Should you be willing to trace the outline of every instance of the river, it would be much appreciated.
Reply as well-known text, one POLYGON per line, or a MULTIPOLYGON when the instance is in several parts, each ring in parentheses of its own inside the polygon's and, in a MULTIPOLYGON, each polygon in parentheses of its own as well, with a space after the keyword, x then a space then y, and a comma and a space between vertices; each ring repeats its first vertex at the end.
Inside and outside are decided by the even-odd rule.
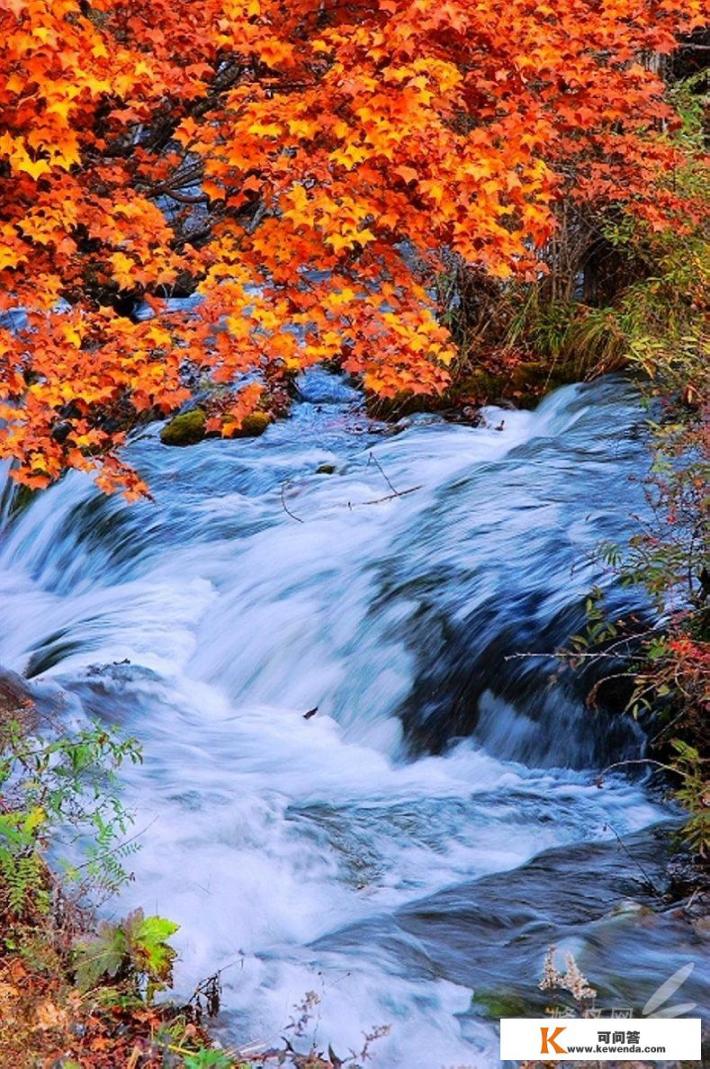
MULTIPOLYGON (((587 709, 567 677, 552 681, 557 662, 548 655, 584 624, 584 595, 595 582, 609 583, 593 552, 600 539, 623 539, 643 496, 637 477, 644 469, 643 414, 631 390, 618 379, 560 389, 532 412, 487 409, 480 427, 453 425, 434 415, 412 416, 393 429, 368 418, 357 390, 319 369, 306 374, 292 415, 255 440, 211 440, 184 450, 162 446, 153 424, 126 451, 150 484, 156 501, 133 504, 99 495, 85 476, 73 472, 3 527, 0 548, 0 662, 33 678, 41 693, 60 693, 69 717, 98 716, 139 737, 146 763, 125 773, 127 802, 135 811, 143 849, 130 861, 137 875, 111 910, 139 905, 180 922, 177 988, 187 994, 199 979, 223 967, 222 1034, 245 1041, 275 1044, 308 990, 319 996, 303 1032, 345 1056, 372 1026, 387 1025, 390 1033, 373 1045, 374 1066, 391 1069, 498 1065, 495 1011, 501 998, 541 1007, 537 981, 548 944, 571 950, 608 1003, 639 1006, 677 966, 700 959, 697 937, 672 911, 657 913, 644 874, 656 881, 673 812, 639 780, 612 773, 598 786, 595 769, 642 750, 641 731, 628 719, 587 709)), ((629 592, 611 591, 612 605, 628 608, 629 592)))

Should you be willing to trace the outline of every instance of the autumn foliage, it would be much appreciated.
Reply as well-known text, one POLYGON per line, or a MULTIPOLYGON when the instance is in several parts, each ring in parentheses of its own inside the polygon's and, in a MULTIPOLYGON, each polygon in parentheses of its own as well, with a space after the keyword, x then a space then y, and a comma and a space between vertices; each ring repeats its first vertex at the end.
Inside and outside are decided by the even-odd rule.
POLYGON ((31 487, 45 486, 68 467, 95 471, 102 486, 139 494, 143 485, 118 457, 126 431, 141 413, 171 412, 189 397, 187 382, 206 376, 236 387, 233 404, 218 419, 230 434, 281 379, 313 363, 334 359, 383 397, 403 391, 434 393, 444 388, 455 345, 436 314, 431 284, 447 256, 501 278, 534 278, 542 268, 539 253, 554 234, 559 204, 568 201, 615 219, 629 212, 654 230, 680 226, 696 209, 675 192, 674 176, 683 159, 671 136, 676 121, 650 57, 673 52, 678 37, 703 24, 703 0, 373 0, 159 0, 139 5, 107 0, 1 0, 0 5, 0 312, 26 311, 0 319, 0 455, 13 459, 16 476, 31 487), (165 314, 164 297, 196 290, 204 298, 196 312, 165 314), (133 315, 139 300, 153 309, 151 319, 133 315))

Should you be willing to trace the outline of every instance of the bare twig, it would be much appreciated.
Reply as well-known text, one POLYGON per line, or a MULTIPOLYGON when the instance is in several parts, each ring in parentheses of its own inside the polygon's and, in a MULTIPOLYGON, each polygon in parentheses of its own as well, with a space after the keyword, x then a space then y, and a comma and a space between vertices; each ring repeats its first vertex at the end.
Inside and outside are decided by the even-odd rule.
POLYGON ((368 463, 373 462, 379 470, 393 495, 398 496, 398 492, 387 475, 383 467, 377 458, 374 453, 370 452, 368 463))
MULTIPOLYGON (((399 491, 395 489, 377 461, 375 462, 380 469, 387 483, 391 487, 392 492, 379 498, 358 502, 347 501, 342 507, 344 507, 351 511, 355 508, 380 504, 397 498, 401 498, 409 495, 421 489, 423 484, 420 484, 402 491, 399 491)), ((280 491, 280 498, 282 507, 285 513, 296 522, 303 523, 307 522, 302 518, 291 511, 286 502, 285 492, 291 484, 290 479, 281 484, 280 491)))
POLYGON ((660 899, 664 897, 651 878, 637 859, 633 857, 625 843, 611 824, 606 825, 616 838, 619 845, 629 859, 642 875, 644 883, 654 896, 660 899))
POLYGON ((280 497, 282 506, 287 515, 295 521, 301 523, 305 522, 302 518, 294 514, 287 506, 285 498, 285 493, 286 489, 290 484, 290 480, 288 480, 280 485, 280 497))
POLYGON ((600 785, 605 774, 615 769, 629 765, 646 764, 654 765, 658 768, 673 772, 678 771, 671 766, 650 758, 640 758, 636 759, 630 759, 612 763, 601 770, 595 781, 600 785))
POLYGON ((397 491, 379 498, 355 503, 348 501, 346 507, 350 510, 358 507, 374 505, 398 498, 406 496, 413 493, 422 488, 422 484, 401 491, 397 491))
POLYGON ((182 204, 191 205, 202 203, 208 203, 210 199, 206 194, 191 195, 182 193, 176 190, 166 189, 160 195, 166 196, 182 204))

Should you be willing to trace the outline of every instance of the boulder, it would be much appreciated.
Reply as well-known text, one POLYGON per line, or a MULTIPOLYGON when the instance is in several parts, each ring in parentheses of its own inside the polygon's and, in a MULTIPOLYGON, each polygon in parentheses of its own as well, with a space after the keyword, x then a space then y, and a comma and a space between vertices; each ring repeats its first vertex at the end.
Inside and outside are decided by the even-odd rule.
POLYGON ((176 415, 161 429, 160 438, 162 443, 171 446, 186 446, 194 444, 205 438, 206 414, 204 410, 198 407, 176 415))
POLYGON ((241 427, 236 436, 239 437, 257 437, 263 434, 271 423, 271 416, 267 412, 258 410, 248 415, 243 419, 241 427))
POLYGON ((4 727, 11 722, 22 725, 23 729, 29 731, 34 726, 35 716, 32 698, 25 680, 20 676, 0 665, 0 737, 4 738, 4 727))

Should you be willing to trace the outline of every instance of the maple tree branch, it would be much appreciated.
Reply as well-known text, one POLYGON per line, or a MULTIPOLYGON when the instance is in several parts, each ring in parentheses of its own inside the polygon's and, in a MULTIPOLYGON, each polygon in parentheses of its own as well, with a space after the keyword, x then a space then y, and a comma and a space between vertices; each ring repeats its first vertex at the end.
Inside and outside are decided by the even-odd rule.
POLYGON ((201 203, 207 203, 211 200, 207 194, 192 195, 176 192, 178 191, 166 189, 161 191, 159 195, 166 196, 180 203, 190 205, 201 203))

